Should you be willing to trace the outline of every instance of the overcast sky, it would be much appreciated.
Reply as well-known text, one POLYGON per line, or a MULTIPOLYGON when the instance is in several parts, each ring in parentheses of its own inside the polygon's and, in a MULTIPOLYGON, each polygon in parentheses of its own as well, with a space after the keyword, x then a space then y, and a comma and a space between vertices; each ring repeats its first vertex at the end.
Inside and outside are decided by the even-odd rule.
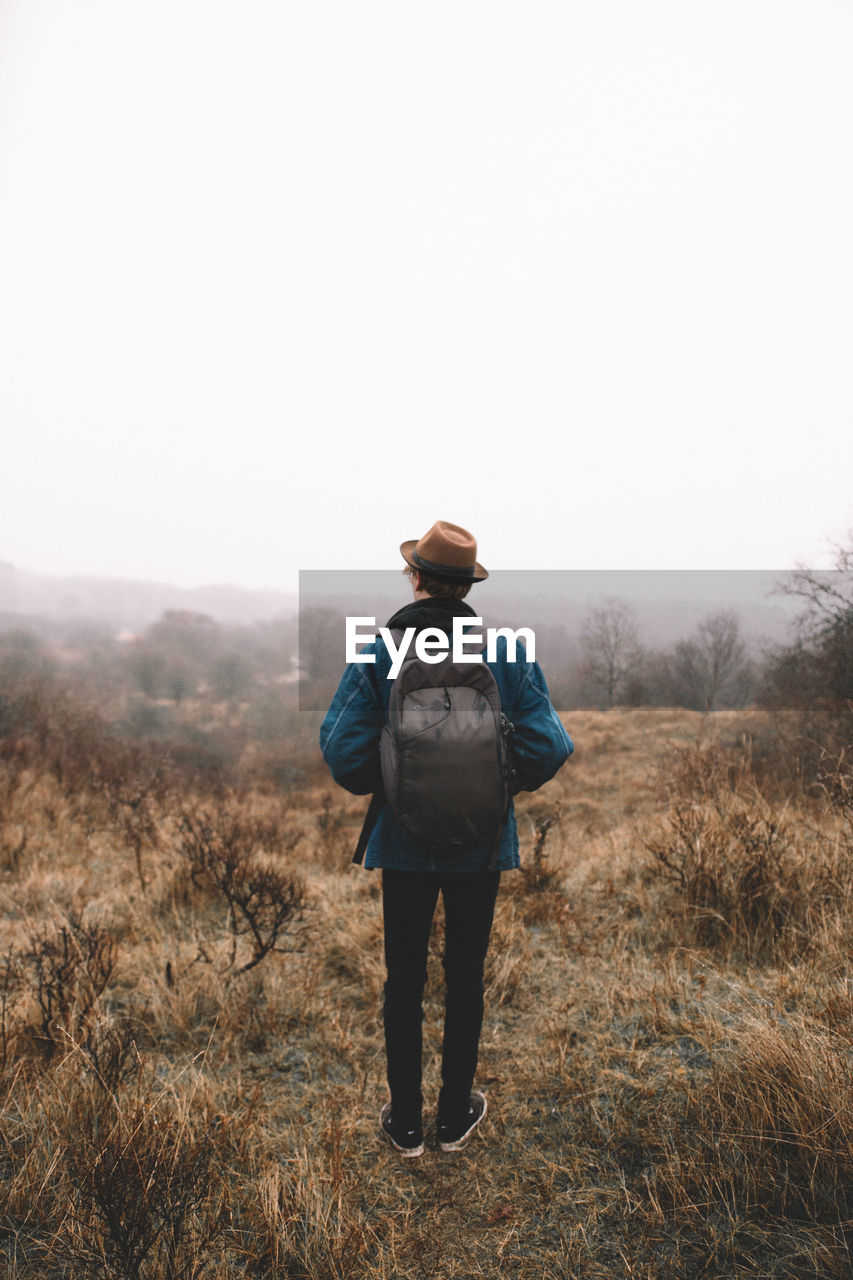
POLYGON ((443 518, 472 528, 487 568, 786 568, 798 560, 829 563, 828 542, 853 525, 853 7, 848 0, 574 0, 530 4, 328 0, 1 0, 0 34, 0 558, 30 570, 293 588, 298 568, 394 567, 399 544, 443 518))

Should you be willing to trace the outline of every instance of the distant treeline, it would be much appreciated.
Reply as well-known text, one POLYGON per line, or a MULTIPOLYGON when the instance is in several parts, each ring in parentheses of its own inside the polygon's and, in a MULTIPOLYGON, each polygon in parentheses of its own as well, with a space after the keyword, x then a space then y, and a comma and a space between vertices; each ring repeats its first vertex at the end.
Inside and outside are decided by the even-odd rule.
POLYGON ((237 627, 218 624, 205 615, 187 611, 169 611, 137 637, 118 638, 93 624, 39 634, 35 627, 13 627, 0 633, 0 737, 18 717, 36 726, 49 718, 49 708, 67 707, 67 697, 124 739, 167 749, 172 764, 195 775, 232 780, 244 773, 285 786, 301 780, 307 748, 316 742, 314 727, 297 714, 296 666, 297 632, 296 618, 237 627))
POLYGON ((254 690, 285 684, 296 675, 297 628, 295 618, 238 627, 219 624, 205 614, 187 611, 169 611, 138 636, 115 636, 103 627, 85 624, 60 630, 54 623, 49 630, 36 625, 9 626, 0 633, 0 678, 4 683, 25 678, 66 675, 96 691, 106 700, 136 695, 154 703, 163 701, 179 704, 188 699, 236 703, 248 699, 254 690))
MULTIPOLYGON (((130 736, 156 738, 228 732, 270 747, 292 730, 298 705, 319 710, 326 706, 343 668, 344 627, 339 610, 314 606, 296 616, 241 627, 218 624, 203 613, 170 610, 138 636, 117 638, 95 625, 49 632, 34 626, 9 626, 0 632, 0 688, 8 690, 34 680, 71 682, 96 701, 108 718, 130 736)), ((645 644, 632 606, 617 597, 588 608, 580 630, 572 634, 556 621, 536 628, 537 655, 556 703, 561 709, 672 705, 706 712, 749 705, 806 710, 848 709, 853 697, 853 570, 850 549, 840 550, 835 573, 793 572, 783 590, 802 601, 802 611, 786 642, 760 650, 746 641, 736 610, 710 612, 672 645, 645 644)))

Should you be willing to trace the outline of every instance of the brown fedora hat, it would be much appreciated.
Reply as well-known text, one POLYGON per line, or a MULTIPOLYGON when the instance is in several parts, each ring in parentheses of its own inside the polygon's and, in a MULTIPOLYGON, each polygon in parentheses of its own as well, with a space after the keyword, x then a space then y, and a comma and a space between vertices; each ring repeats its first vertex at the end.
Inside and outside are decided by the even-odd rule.
POLYGON ((430 574, 455 581, 480 582, 488 577, 488 571, 477 562, 477 543, 472 534, 464 528, 446 521, 437 521, 421 539, 405 541, 400 547, 401 554, 409 565, 430 574))

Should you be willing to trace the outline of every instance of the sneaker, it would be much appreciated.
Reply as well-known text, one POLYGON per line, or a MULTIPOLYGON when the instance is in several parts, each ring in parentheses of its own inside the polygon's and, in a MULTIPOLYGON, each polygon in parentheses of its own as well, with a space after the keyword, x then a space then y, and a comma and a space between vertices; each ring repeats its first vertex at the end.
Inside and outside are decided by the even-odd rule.
POLYGON ((487 1111, 486 1097, 482 1092, 472 1091, 469 1105, 461 1120, 451 1123, 439 1120, 437 1127, 437 1135, 440 1149, 445 1152, 457 1151, 463 1148, 485 1116, 487 1111))
POLYGON ((397 1151, 403 1158, 412 1158, 421 1156, 424 1152, 423 1136, 421 1127, 404 1129, 396 1125, 391 1112, 391 1103, 387 1102, 382 1109, 379 1120, 381 1132, 393 1149, 397 1151))

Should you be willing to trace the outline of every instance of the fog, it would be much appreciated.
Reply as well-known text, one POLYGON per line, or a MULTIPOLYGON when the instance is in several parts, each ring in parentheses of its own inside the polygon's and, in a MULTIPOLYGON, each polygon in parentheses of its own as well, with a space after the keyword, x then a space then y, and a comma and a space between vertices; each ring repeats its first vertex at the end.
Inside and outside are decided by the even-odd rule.
POLYGON ((709 8, 668 1, 546 4, 526 13, 502 5, 282 4, 7 0, 0 10, 0 416, 5 465, 0 476, 0 556, 21 571, 202 586, 213 582, 294 592, 299 569, 394 567, 398 544, 445 518, 475 531, 485 564, 507 570, 760 568, 831 562, 827 542, 850 524, 853 172, 847 163, 853 114, 853 10, 828 0, 723 0, 709 8))

